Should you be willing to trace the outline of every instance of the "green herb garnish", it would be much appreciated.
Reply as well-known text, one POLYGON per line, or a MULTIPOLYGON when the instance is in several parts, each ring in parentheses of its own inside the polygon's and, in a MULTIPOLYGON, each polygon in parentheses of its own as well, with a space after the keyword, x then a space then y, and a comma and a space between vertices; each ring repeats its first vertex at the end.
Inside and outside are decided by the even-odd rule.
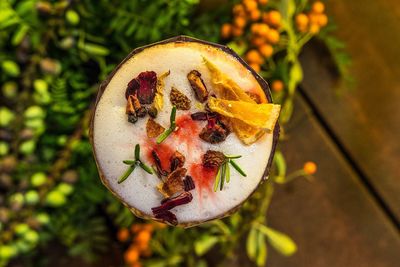
POLYGON ((219 168, 216 176, 214 185, 214 189, 215 193, 219 187, 220 192, 222 190, 225 183, 229 183, 230 179, 230 165, 239 172, 242 176, 247 177, 247 175, 233 159, 236 159, 242 157, 239 155, 225 155, 225 160, 219 168))
POLYGON ((161 143, 175 130, 176 126, 175 117, 176 119, 176 108, 177 107, 173 106, 170 117, 170 127, 161 134, 157 139, 157 144, 159 144, 161 143))
POLYGON ((129 165, 129 167, 125 172, 118 180, 118 184, 119 184, 126 180, 129 176, 135 169, 138 166, 142 168, 145 171, 150 174, 154 174, 153 173, 152 169, 141 161, 140 156, 140 145, 138 144, 136 144, 135 149, 135 160, 123 160, 123 163, 129 165))

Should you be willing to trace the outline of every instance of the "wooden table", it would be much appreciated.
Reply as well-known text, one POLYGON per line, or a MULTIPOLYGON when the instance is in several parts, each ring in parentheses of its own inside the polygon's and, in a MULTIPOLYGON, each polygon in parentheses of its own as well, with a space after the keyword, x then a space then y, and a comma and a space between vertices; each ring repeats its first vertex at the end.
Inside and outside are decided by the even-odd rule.
POLYGON ((328 2, 327 11, 335 20, 338 25, 337 35, 347 43, 347 49, 353 60, 351 71, 357 83, 352 87, 336 88, 336 80, 326 59, 326 54, 312 43, 300 55, 305 76, 296 101, 295 114, 289 126, 289 140, 280 144, 292 169, 301 168, 305 160, 317 161, 318 169, 315 181, 311 183, 301 179, 277 188, 268 216, 270 226, 290 234, 299 246, 298 252, 293 257, 285 258, 270 250, 268 266, 325 266, 329 267, 358 266, 400 266, 400 50, 400 7, 397 0, 370 1, 354 0, 337 0, 328 2))

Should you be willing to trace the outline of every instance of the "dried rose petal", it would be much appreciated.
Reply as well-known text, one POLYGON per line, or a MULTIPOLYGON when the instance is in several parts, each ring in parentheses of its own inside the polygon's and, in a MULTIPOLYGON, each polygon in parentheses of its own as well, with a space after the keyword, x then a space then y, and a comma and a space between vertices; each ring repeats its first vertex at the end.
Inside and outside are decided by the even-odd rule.
POLYGON ((184 180, 183 179, 184 185, 184 190, 187 191, 193 190, 195 187, 195 185, 192 177, 188 175, 187 174, 184 180))
POLYGON ((175 214, 168 210, 155 214, 155 218, 156 218, 169 223, 175 226, 176 225, 178 224, 177 218, 175 214))
POLYGON ((154 149, 152 152, 152 156, 156 165, 157 170, 159 175, 163 176, 167 176, 168 175, 167 171, 163 170, 162 166, 161 161, 156 151, 154 149))
POLYGON ((141 72, 137 77, 131 80, 128 84, 127 89, 125 93, 126 99, 127 97, 128 99, 129 95, 134 95, 136 94, 141 104, 150 104, 152 103, 155 96, 157 80, 157 74, 153 71, 144 71, 146 72, 141 72))
POLYGON ((170 161, 170 170, 173 171, 177 168, 179 167, 183 167, 185 161, 185 157, 178 151, 174 151, 176 152, 171 156, 170 161))
POLYGON ((186 204, 192 201, 193 197, 191 193, 189 192, 184 192, 179 195, 173 198, 170 198, 162 204, 160 206, 152 208, 152 210, 153 214, 157 215, 158 214, 171 209, 177 206, 186 204))
POLYGON ((182 178, 184 177, 187 171, 187 169, 183 168, 179 168, 169 174, 165 182, 159 187, 159 191, 165 196, 169 197, 175 194, 184 190, 184 186, 182 178))
POLYGON ((224 162, 225 160, 225 156, 222 152, 211 150, 207 150, 205 154, 203 156, 203 164, 205 167, 209 167, 211 168, 215 167, 219 168, 224 162))

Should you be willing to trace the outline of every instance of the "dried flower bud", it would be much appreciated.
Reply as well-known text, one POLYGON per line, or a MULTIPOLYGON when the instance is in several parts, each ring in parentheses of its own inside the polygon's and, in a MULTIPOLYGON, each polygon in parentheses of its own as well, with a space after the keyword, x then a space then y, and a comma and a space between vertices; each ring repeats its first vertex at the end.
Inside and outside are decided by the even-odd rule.
POLYGON ((128 84, 125 94, 126 98, 128 98, 130 94, 131 95, 137 95, 138 98, 141 104, 150 104, 152 103, 155 96, 157 81, 157 74, 153 71, 144 71, 146 72, 141 72, 137 77, 131 80, 128 84))
POLYGON ((177 109, 182 110, 189 110, 191 102, 190 99, 176 88, 174 87, 172 87, 170 94, 170 100, 172 104, 172 105, 176 106, 177 109))
POLYGON ((196 97, 196 99, 202 103, 207 100, 208 94, 208 92, 203 80, 202 81, 201 75, 197 70, 193 70, 188 73, 187 77, 193 90, 194 90, 196 97))
POLYGON ((225 156, 222 152, 211 150, 207 150, 207 151, 203 156, 203 166, 206 167, 212 168, 216 167, 219 168, 225 161, 226 160, 225 156))
POLYGON ((155 107, 151 107, 147 109, 147 111, 150 117, 155 118, 157 117, 158 112, 156 108, 155 107))

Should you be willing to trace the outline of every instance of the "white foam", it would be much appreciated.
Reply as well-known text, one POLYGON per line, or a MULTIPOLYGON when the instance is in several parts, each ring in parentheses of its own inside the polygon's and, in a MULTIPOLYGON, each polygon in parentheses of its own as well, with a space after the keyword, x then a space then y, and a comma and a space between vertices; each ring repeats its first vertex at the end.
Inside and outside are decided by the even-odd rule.
MULTIPOLYGON (((197 111, 195 103, 194 93, 189 84, 186 76, 189 71, 194 69, 199 71, 208 89, 212 90, 209 73, 202 60, 202 56, 206 57, 232 78, 246 91, 259 86, 254 77, 232 56, 216 48, 204 44, 194 43, 185 46, 169 43, 148 48, 128 60, 111 79, 98 104, 95 112, 93 137, 98 164, 112 190, 117 194, 130 206, 134 207, 147 215, 152 216, 151 208, 159 205, 163 196, 155 189, 160 180, 155 176, 148 174, 138 167, 124 183, 117 184, 117 179, 126 169, 126 165, 121 161, 133 158, 134 148, 136 142, 142 144, 146 137, 145 128, 147 118, 141 119, 135 124, 128 123, 125 111, 126 100, 125 95, 126 86, 129 81, 143 71, 155 71, 158 76, 170 69, 171 75, 165 79, 164 100, 164 110, 158 114, 156 121, 167 128, 169 124, 169 117, 171 109, 169 94, 172 85, 177 88, 192 100, 191 112, 197 111)), ((212 145, 201 141, 197 147, 189 147, 185 144, 178 143, 168 138, 166 142, 179 146, 179 151, 186 156, 186 167, 192 163, 199 163, 202 155, 208 149, 218 150, 228 154, 239 154, 243 157, 236 160, 247 174, 244 178, 231 167, 231 182, 225 185, 223 191, 214 192, 202 191, 201 201, 197 189, 191 191, 193 195, 193 202, 173 209, 180 223, 187 223, 212 219, 236 206, 246 199, 256 187, 262 177, 270 155, 272 140, 272 134, 266 134, 254 144, 246 147, 232 132, 222 144, 212 145)), ((178 111, 177 118, 186 112, 178 111)))

